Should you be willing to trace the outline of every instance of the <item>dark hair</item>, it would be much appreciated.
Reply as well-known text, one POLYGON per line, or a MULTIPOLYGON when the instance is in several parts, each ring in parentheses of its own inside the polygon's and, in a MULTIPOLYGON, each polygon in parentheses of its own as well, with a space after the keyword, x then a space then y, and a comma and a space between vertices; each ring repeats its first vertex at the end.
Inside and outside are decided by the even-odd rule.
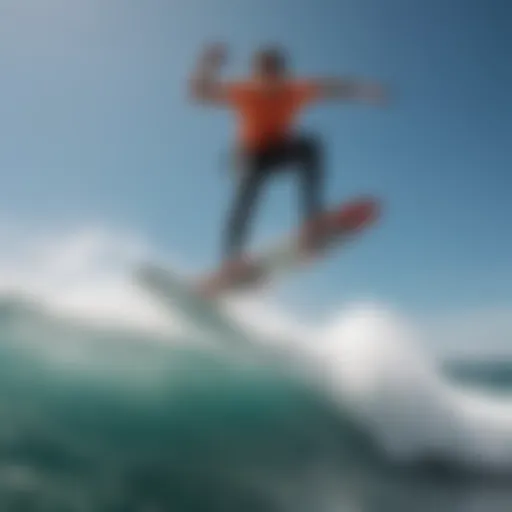
POLYGON ((253 62, 256 64, 260 64, 263 62, 273 70, 279 72, 283 73, 287 71, 287 57, 284 51, 280 47, 276 46, 267 46, 261 48, 255 53, 253 62))

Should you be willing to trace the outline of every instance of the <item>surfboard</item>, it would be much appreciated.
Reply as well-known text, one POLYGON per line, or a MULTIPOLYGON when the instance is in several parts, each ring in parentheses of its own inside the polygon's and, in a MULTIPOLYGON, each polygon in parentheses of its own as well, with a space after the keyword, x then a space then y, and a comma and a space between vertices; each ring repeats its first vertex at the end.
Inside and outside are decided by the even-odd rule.
POLYGON ((369 197, 360 197, 344 203, 327 211, 312 221, 303 225, 300 229, 287 238, 281 239, 259 253, 228 262, 220 269, 199 278, 193 285, 195 291, 204 297, 215 298, 227 293, 248 289, 262 284, 314 261, 335 246, 340 246, 374 223, 380 217, 380 203, 377 199, 369 197))

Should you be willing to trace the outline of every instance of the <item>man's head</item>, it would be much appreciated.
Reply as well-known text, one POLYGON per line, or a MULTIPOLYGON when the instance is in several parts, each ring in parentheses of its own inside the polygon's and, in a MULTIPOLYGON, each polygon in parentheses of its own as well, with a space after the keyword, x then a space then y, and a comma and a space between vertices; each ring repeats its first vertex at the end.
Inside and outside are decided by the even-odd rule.
POLYGON ((253 71, 256 76, 263 79, 278 79, 286 75, 288 70, 287 63, 287 59, 282 49, 275 46, 269 46, 261 49, 256 52, 253 58, 253 71))

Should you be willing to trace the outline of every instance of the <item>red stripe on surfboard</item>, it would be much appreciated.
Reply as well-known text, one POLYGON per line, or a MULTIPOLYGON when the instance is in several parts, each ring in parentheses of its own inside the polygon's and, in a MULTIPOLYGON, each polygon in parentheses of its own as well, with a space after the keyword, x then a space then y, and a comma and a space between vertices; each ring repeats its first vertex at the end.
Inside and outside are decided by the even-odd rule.
POLYGON ((336 209, 331 210, 325 213, 313 221, 304 228, 304 231, 309 231, 314 233, 317 229, 326 232, 327 237, 347 231, 356 231, 372 223, 379 217, 380 211, 380 204, 375 198, 360 198, 343 204, 336 209))

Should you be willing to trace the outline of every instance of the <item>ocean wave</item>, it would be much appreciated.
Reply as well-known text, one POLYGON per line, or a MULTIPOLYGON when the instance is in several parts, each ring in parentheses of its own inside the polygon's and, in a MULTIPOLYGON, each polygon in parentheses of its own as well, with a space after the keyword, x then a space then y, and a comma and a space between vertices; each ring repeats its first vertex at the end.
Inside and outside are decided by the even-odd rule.
POLYGON ((225 318, 247 332, 239 347, 251 357, 233 358, 228 345, 204 344, 189 327, 194 320, 160 303, 135 286, 130 276, 137 257, 105 265, 104 256, 114 244, 118 254, 125 254, 117 242, 88 235, 88 243, 65 241, 66 251, 52 250, 60 261, 19 268, 15 259, 0 268, 0 290, 0 451, 0 500, 34 499, 45 508, 82 503, 85 510, 139 510, 184 502, 208 509, 208 503, 230 501, 221 510, 271 510, 277 495, 283 500, 287 481, 293 481, 293 489, 311 488, 321 472, 324 486, 327 466, 347 482, 362 471, 366 476, 426 470, 428 475, 478 475, 483 478, 508 477, 512 474, 512 400, 495 392, 476 390, 449 374, 405 320, 387 309, 365 304, 345 308, 322 326, 308 326, 268 304, 262 296, 226 306, 225 318), (201 487, 201 498, 193 490, 201 487))

